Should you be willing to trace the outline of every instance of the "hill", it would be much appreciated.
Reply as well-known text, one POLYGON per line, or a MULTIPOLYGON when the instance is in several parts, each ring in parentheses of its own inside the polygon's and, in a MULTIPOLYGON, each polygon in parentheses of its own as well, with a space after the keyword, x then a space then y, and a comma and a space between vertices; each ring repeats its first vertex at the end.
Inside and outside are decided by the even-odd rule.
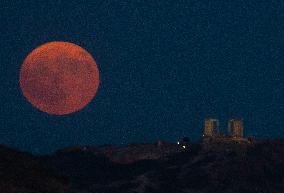
POLYGON ((70 193, 70 189, 66 179, 49 170, 44 169, 44 168, 37 159, 36 157, 28 153, 18 151, 4 146, 0 146, 0 192, 3 193, 70 193))
POLYGON ((1 189, 5 183, 9 184, 10 189, 24 187, 23 190, 13 191, 19 193, 33 192, 42 193, 47 192, 54 193, 58 192, 79 193, 174 193, 242 193, 279 193, 284 191, 284 140, 272 140, 248 142, 239 142, 219 139, 192 144, 187 144, 186 148, 181 145, 168 143, 146 144, 136 144, 125 147, 102 146, 98 147, 72 147, 60 150, 51 155, 37 157, 32 155, 1 147, 1 165, 6 164, 5 168, 1 167, 1 189), (26 179, 19 184, 19 176, 26 179), (2 161, 6 155, 9 159, 2 161), (27 189, 32 186, 33 190, 27 189))

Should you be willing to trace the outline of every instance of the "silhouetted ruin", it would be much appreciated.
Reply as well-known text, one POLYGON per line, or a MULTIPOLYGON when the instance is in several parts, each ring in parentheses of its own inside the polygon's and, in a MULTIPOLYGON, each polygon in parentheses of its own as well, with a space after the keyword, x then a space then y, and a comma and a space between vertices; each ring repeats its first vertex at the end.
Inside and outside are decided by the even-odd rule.
POLYGON ((230 121, 229 119, 228 126, 228 131, 230 136, 236 138, 242 138, 243 136, 243 121, 240 119, 231 119, 230 121))
POLYGON ((222 134, 219 131, 219 120, 214 118, 206 118, 204 122, 203 139, 208 139, 210 140, 215 139, 226 140, 233 140, 246 141, 248 140, 244 138, 244 131, 243 120, 241 119, 230 119, 228 123, 228 135, 222 134))
POLYGON ((206 118, 208 119, 205 119, 204 127, 204 131, 203 136, 206 137, 213 137, 218 136, 219 132, 219 121, 216 119, 210 118, 206 118))

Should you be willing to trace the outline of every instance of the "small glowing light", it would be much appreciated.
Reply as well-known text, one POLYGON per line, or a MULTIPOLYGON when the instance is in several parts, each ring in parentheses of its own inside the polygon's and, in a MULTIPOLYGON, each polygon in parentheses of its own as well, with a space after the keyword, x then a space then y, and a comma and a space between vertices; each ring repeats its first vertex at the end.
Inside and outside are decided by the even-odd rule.
POLYGON ((182 146, 185 150, 186 146, 185 145, 182 146))
POLYGON ((180 143, 178 140, 177 144, 179 145, 180 143))

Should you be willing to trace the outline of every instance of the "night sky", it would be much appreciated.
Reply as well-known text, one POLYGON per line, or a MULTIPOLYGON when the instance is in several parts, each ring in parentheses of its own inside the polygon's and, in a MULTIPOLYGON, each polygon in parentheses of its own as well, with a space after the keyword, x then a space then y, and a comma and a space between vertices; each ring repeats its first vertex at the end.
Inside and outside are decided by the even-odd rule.
POLYGON ((202 1, 198 0, 164 1, 123 0, 119 1, 102 0, 84 1, 4 1, 0 3, 1 56, 0 61, 1 74, 0 143, 35 153, 49 153, 61 148, 73 145, 88 145, 109 144, 124 145, 134 142, 140 143, 153 142, 159 139, 174 141, 185 135, 196 141, 201 136, 204 118, 213 116, 220 119, 222 130, 226 130, 228 119, 232 117, 244 118, 245 135, 266 138, 284 138, 284 66, 283 50, 284 30, 284 0, 202 1), (74 43, 86 49, 96 60, 100 73, 100 85, 96 96, 92 102, 80 112, 63 116, 51 116, 36 109, 23 97, 19 84, 19 71, 25 57, 36 47, 49 41, 66 41, 74 43))

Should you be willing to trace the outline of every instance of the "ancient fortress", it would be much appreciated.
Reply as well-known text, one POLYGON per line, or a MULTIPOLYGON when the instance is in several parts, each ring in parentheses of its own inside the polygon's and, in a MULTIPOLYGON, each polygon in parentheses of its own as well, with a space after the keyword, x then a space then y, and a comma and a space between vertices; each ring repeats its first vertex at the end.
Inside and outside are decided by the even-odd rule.
POLYGON ((236 139, 244 139, 244 135, 243 133, 244 129, 243 122, 241 119, 230 119, 228 123, 228 135, 220 134, 219 129, 219 121, 218 119, 210 118, 206 118, 204 124, 203 138, 206 139, 210 138, 211 139, 219 138, 236 139))

